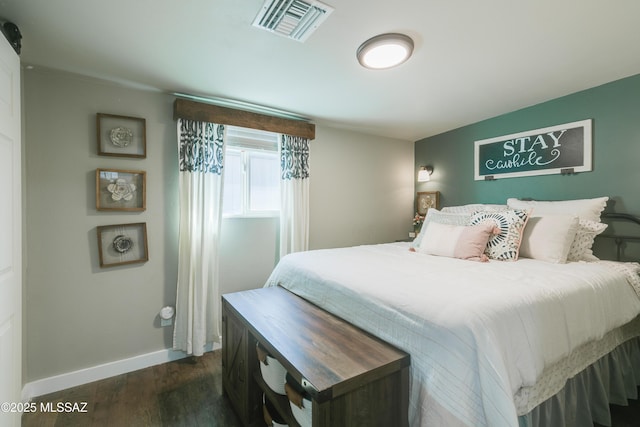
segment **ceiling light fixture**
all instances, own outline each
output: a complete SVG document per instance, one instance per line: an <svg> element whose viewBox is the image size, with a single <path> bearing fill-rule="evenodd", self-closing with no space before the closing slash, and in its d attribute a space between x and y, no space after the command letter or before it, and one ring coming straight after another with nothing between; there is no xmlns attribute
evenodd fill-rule
<svg viewBox="0 0 640 427"><path fill-rule="evenodd" d="M386 33L371 38L366 41L358 48L356 56L360 64L366 68L375 69L386 69L394 67L401 64L409 59L413 51L414 44L412 39L404 34L394 33Z"/></svg>

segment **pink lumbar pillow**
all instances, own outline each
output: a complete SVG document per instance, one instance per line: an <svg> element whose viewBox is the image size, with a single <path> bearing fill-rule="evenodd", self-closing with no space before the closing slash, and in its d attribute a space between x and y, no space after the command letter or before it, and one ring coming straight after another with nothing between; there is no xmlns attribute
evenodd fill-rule
<svg viewBox="0 0 640 427"><path fill-rule="evenodd" d="M417 252L433 255L450 257L483 262L488 261L488 256L484 253L488 241L491 236L501 231L491 222L485 222L475 225L467 226L451 225L432 222L427 225L422 242Z"/></svg>

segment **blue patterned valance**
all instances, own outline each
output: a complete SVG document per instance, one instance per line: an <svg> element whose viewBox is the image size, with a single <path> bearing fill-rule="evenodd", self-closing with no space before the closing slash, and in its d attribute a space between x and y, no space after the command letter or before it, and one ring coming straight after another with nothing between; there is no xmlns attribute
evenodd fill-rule
<svg viewBox="0 0 640 427"><path fill-rule="evenodd" d="M300 179L309 178L309 166L308 162L309 156L309 140L306 138L288 135L281 135L281 145L280 149L281 163L281 176L283 180Z"/></svg>
<svg viewBox="0 0 640 427"><path fill-rule="evenodd" d="M221 176L223 166L224 138L224 125L183 119L180 119L180 128L179 133L180 137L179 146L179 167L181 172L198 172L213 173Z"/></svg>

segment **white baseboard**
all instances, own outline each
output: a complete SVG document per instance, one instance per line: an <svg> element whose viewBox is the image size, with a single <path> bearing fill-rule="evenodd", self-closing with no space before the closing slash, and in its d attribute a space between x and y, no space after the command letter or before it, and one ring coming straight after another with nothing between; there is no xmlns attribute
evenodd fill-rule
<svg viewBox="0 0 640 427"><path fill-rule="evenodd" d="M186 353L169 349L154 352L100 365L42 379L25 384L22 390L22 401L27 402L36 397L84 384L156 365L173 361L188 357ZM208 345L205 351L211 351L222 348L218 342L212 345Z"/></svg>

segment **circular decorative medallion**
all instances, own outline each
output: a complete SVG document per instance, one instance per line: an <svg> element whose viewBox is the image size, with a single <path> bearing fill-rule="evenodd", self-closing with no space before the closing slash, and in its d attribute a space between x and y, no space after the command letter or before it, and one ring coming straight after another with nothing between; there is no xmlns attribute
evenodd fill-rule
<svg viewBox="0 0 640 427"><path fill-rule="evenodd" d="M129 201L133 199L135 192L136 188L135 184L129 183L124 179L120 178L107 185L107 189L111 194L112 200L117 201Z"/></svg>
<svg viewBox="0 0 640 427"><path fill-rule="evenodd" d="M128 252L133 246L133 242L131 238L124 235L119 235L114 238L112 245L115 251L122 254Z"/></svg>
<svg viewBox="0 0 640 427"><path fill-rule="evenodd" d="M120 127L113 128L110 132L110 139L113 144L114 145L122 148L130 145L133 139L133 131L125 127L120 126Z"/></svg>

